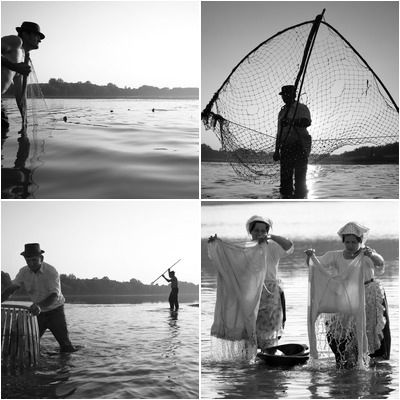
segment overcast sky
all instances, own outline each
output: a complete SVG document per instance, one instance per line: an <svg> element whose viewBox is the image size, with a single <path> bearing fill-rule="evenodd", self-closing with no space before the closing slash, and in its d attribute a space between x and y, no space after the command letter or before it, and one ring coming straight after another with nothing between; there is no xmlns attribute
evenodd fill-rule
<svg viewBox="0 0 400 400"><path fill-rule="evenodd" d="M399 39L398 2L370 1L349 2L345 1L293 1L231 2L202 2L202 56L201 109L205 107L235 66L239 63L242 58L262 42L283 29L305 21L312 20L326 8L324 19L342 34L364 58L384 83L398 104ZM213 131L207 131L202 127L202 142L217 149L221 146Z"/></svg>
<svg viewBox="0 0 400 400"><path fill-rule="evenodd" d="M39 242L45 253L45 261L54 266L62 274L74 274L79 278L108 277L113 280L128 281L133 277L148 285L177 260L182 259L176 266L177 280L200 283L200 208L197 200L99 201L2 201L1 205L2 217L1 230L2 270L10 274L12 280L20 268L25 265L25 259L19 254L23 251L25 243ZM167 284L162 278L158 284Z"/></svg>
<svg viewBox="0 0 400 400"><path fill-rule="evenodd" d="M114 83L120 87L126 86L136 88L142 85L149 85L161 87L200 87L200 3L195 1L42 1L1 1L1 36L17 34L15 28L21 25L23 21L32 21L38 23L46 37L42 42L39 50L32 52L31 56L39 81L46 82L51 78L60 78L68 82L89 81L96 84Z"/></svg>

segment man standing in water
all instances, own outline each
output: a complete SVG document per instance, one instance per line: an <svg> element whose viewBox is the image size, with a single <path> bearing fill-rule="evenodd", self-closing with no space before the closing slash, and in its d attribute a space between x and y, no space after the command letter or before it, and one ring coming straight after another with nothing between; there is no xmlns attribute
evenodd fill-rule
<svg viewBox="0 0 400 400"><path fill-rule="evenodd" d="M280 172L281 180L280 191L282 198L306 198L307 194L306 175L307 171L308 159L311 149L311 137L306 129L311 125L311 119L310 112L306 105L296 102L296 90L294 85L282 86L280 94L285 104L279 113L278 118L278 130L276 140L275 152L273 156L274 161L280 160ZM295 185L293 190L293 174L295 179Z"/></svg>
<svg viewBox="0 0 400 400"><path fill-rule="evenodd" d="M175 275L175 272L168 269L168 272L170 279L166 278L163 274L162 276L167 282L171 282L171 292L169 297L170 309L172 311L178 311L179 307L178 298L178 281Z"/></svg>
<svg viewBox="0 0 400 400"><path fill-rule="evenodd" d="M29 54L31 50L35 50L39 48L39 44L45 37L41 32L38 24L31 22L23 22L21 26L16 28L19 36L13 35L1 37L1 73L2 83L1 90L2 96L8 90L12 83L14 83L15 97L22 119L22 128L20 133L25 133L27 125L26 110L26 96L27 78L31 71ZM1 109L1 125L2 131L8 131L9 125L6 110L2 102Z"/></svg>
<svg viewBox="0 0 400 400"><path fill-rule="evenodd" d="M27 265L20 269L20 270L10 286L3 291L1 298L2 303L5 301L18 289L23 286L29 295L33 303L30 307L31 313L37 316L39 329L40 338L48 328L51 331L60 346L60 352L69 353L77 350L70 341L64 311L65 298L62 294L59 274L54 267L44 262L43 251L38 243L25 244L25 250L20 254L25 258Z"/></svg>

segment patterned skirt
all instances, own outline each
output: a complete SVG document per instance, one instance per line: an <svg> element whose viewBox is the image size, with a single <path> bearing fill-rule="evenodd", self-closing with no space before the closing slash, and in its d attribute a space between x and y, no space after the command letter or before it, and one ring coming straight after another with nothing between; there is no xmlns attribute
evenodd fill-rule
<svg viewBox="0 0 400 400"><path fill-rule="evenodd" d="M366 331L368 342L368 353L370 357L381 357L388 360L390 356L391 340L389 319L388 306L385 293L382 284L378 281L374 279L365 283L365 301L366 323ZM353 317L341 314L333 314L327 318L326 324L327 328L327 338L330 346L335 355L337 363L341 366L350 367L354 365L358 353L356 337L356 329Z"/></svg>
<svg viewBox="0 0 400 400"><path fill-rule="evenodd" d="M256 324L256 328L257 342L258 346L262 351L270 347L276 346L278 344L278 340L282 336L285 319L285 311L284 294L279 281L266 281L262 292Z"/></svg>

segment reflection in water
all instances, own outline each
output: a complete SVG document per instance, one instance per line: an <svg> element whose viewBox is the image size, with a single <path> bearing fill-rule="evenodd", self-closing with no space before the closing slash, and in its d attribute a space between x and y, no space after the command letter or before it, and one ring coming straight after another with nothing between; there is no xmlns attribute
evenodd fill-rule
<svg viewBox="0 0 400 400"><path fill-rule="evenodd" d="M197 100L121 99L49 99L47 109L43 107L37 110L36 119L29 119L28 134L31 144L30 154L26 166L34 172L35 185L29 188L30 193L24 196L39 198L147 198L198 198L198 113ZM14 169L15 154L17 150L18 110L12 99L4 99L10 112L10 135L2 150L2 167ZM168 110L168 112L151 113L152 106ZM62 120L64 115L68 115L67 123ZM41 151L45 143L46 151ZM110 114L111 106L115 112Z"/></svg>
<svg viewBox="0 0 400 400"><path fill-rule="evenodd" d="M334 164L325 164L317 165L309 164L307 174L308 199L341 199L345 198L364 199L378 198L391 199L397 199L399 195L399 172L398 165L392 164L358 165ZM260 198L258 199L279 198L279 181L262 185L249 181L245 181L238 178L228 162L201 162L201 170L202 198L227 199Z"/></svg>
<svg viewBox="0 0 400 400"><path fill-rule="evenodd" d="M167 346L165 350L162 354L162 358L174 358L176 354L176 351L180 344L179 333L180 327L178 323L178 312L169 310L169 315L166 322L170 328L166 331L167 336L165 339Z"/></svg>
<svg viewBox="0 0 400 400"><path fill-rule="evenodd" d="M29 156L31 144L27 134L22 134L18 139L18 148L13 168L2 168L2 182L1 186L2 198L6 198L21 199L30 197L29 189L33 181L32 177L33 171L25 166ZM2 150L7 138L7 132L2 132Z"/></svg>

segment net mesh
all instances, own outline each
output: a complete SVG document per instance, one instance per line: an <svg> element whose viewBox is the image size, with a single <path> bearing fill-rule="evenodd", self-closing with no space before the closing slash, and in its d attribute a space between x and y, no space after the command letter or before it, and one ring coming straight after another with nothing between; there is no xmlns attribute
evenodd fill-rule
<svg viewBox="0 0 400 400"><path fill-rule="evenodd" d="M321 314L317 319L315 325L317 341L317 346L319 358L326 359L331 361L335 360L337 368L343 369L353 368L358 366L358 351L356 329L356 324L353 316L338 313L336 314ZM368 364L368 357L363 355L364 366Z"/></svg>
<svg viewBox="0 0 400 400"><path fill-rule="evenodd" d="M55 129L56 123L59 117L57 112L51 112L40 86L34 67L30 60L31 71L28 77L27 92L27 108L28 130L34 134L37 134L39 125L41 130L47 130L51 131Z"/></svg>
<svg viewBox="0 0 400 400"><path fill-rule="evenodd" d="M42 156L45 151L45 139L50 136L56 128L56 124L58 119L57 110L52 112L47 104L42 91L33 65L30 59L28 60L31 70L26 82L26 106L24 118L27 123L26 129L18 131L18 147L15 160L12 165L2 165L2 198L34 198L38 188L34 178L34 173L43 163ZM18 111L13 127L20 124L20 116ZM8 137L7 131L2 136L2 150L4 144Z"/></svg>
<svg viewBox="0 0 400 400"><path fill-rule="evenodd" d="M202 113L202 119L206 128L214 131L233 168L240 177L254 181L276 179L279 165L272 161L277 131L277 119L283 103L279 94L281 86L293 84L299 71L305 47L313 22L311 21L286 29L261 44L240 62ZM310 161L318 162L335 150L347 145L354 146L370 144L379 146L398 142L398 108L377 77L349 43L330 25L322 21L313 48L300 95L300 102L310 108L312 123L308 130L312 137L312 146Z"/></svg>

